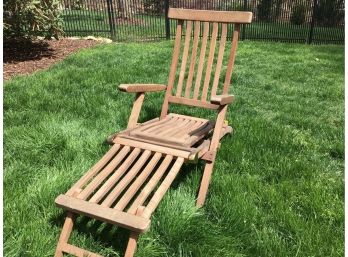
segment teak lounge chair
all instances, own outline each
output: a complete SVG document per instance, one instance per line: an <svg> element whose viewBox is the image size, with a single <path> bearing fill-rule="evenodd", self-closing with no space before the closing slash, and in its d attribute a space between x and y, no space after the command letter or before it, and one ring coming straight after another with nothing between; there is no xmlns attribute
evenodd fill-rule
<svg viewBox="0 0 348 257"><path fill-rule="evenodd" d="M119 90L136 94L127 130L112 135L108 140L113 144L109 151L63 195L58 196L55 201L57 205L68 212L58 243L55 256L62 256L67 253L78 256L101 256L69 244L68 240L73 227L75 214L81 214L105 222L129 229L131 232L125 256L129 257L134 255L139 234L147 231L150 226L150 217L171 185L184 163L200 159L206 162L197 200L197 207L202 206L205 200L220 140L226 134L232 131L231 127L227 126L224 121L228 106L233 100L233 96L228 94L240 30L240 24L252 23L252 12L235 12L180 9L169 9L169 18L178 20L172 62L170 70L168 85L144 84L119 85ZM160 117L141 124L137 123L145 92L166 91ZM170 103L212 109L217 111L216 121L171 113L167 114ZM234 23L230 52L226 61L227 65L223 66L223 62L228 28L230 23ZM219 82L222 69L226 70L223 84ZM186 35L182 45L182 34ZM180 66L179 63L180 55L182 56ZM204 34L200 36L201 29Z"/></svg>

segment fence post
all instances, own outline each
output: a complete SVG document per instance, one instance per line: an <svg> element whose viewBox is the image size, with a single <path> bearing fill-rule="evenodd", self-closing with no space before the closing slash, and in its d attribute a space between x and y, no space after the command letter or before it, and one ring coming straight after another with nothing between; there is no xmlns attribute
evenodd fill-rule
<svg viewBox="0 0 348 257"><path fill-rule="evenodd" d="M116 40L115 25L114 9L113 7L112 0L106 0L107 6L108 18L110 29L111 38L114 42Z"/></svg>
<svg viewBox="0 0 348 257"><path fill-rule="evenodd" d="M170 21L168 17L169 5L169 0L164 0L165 17L165 27L166 39L170 39Z"/></svg>
<svg viewBox="0 0 348 257"><path fill-rule="evenodd" d="M242 32L241 39L244 40L245 38L245 28L246 24L243 24L242 27ZM246 11L247 9L247 0L244 0L243 10Z"/></svg>
<svg viewBox="0 0 348 257"><path fill-rule="evenodd" d="M314 29L315 23L315 19L317 3L317 0L315 0L313 1L312 14L310 28L309 34L307 42L309 44L311 44L313 40Z"/></svg>

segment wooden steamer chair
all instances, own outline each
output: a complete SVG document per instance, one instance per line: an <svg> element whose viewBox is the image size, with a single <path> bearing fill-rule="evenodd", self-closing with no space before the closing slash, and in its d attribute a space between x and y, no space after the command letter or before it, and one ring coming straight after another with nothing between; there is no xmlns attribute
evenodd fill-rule
<svg viewBox="0 0 348 257"><path fill-rule="evenodd" d="M148 84L119 85L119 90L136 94L133 107L126 130L113 135L110 139L112 146L106 154L63 195L58 196L55 201L57 205L68 212L55 253L57 257L67 253L78 256L101 256L69 244L68 240L73 227L75 214L81 214L131 230L131 232L125 256L133 256L139 235L149 229L151 216L169 188L185 162L196 161L200 159L206 162L197 200L198 208L204 204L220 140L226 134L233 130L224 121L228 106L233 100L233 96L228 94L240 30L240 25L251 23L253 13L247 12L208 11L170 8L168 14L169 18L178 20L172 62L170 70L168 85ZM141 124L137 123L145 93L153 91L166 91L160 117ZM215 121L172 113L168 114L169 104L178 104L217 110L217 117ZM224 53L227 42L228 25L234 23L233 35L224 81L219 88L220 75L223 65ZM176 83L176 70L180 68L178 78ZM177 64L182 53L181 65ZM182 46L182 34L185 34L185 38ZM219 31L221 36L217 47ZM211 37L207 34L212 29ZM203 36L199 36L202 28ZM215 73L213 68L215 63Z"/></svg>

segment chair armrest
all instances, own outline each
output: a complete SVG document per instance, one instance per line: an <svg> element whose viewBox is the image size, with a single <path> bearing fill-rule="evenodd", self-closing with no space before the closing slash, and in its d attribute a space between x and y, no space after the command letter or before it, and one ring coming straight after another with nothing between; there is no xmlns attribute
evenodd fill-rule
<svg viewBox="0 0 348 257"><path fill-rule="evenodd" d="M210 102L213 104L226 105L232 103L234 99L234 95L229 95L226 94L222 95L218 95L212 96Z"/></svg>
<svg viewBox="0 0 348 257"><path fill-rule="evenodd" d="M165 91L167 87L166 85L158 84L122 84L118 87L120 91L132 93L149 92L161 91Z"/></svg>

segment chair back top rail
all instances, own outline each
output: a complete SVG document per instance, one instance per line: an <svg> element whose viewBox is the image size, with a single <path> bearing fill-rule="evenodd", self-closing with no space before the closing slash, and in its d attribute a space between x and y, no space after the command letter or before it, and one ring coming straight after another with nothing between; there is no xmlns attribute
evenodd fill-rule
<svg viewBox="0 0 348 257"><path fill-rule="evenodd" d="M201 10L185 9L173 8L169 8L168 14L168 18L181 20L202 21L211 22L232 23L249 24L252 20L252 12L236 11L219 11Z"/></svg>

